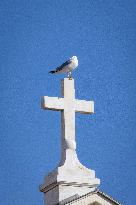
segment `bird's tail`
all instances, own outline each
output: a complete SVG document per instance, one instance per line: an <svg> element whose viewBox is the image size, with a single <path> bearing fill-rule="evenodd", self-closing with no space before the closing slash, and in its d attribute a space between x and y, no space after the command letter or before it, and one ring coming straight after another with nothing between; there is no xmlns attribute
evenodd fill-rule
<svg viewBox="0 0 136 205"><path fill-rule="evenodd" d="M52 70L54 71L50 71L49 73L53 74L57 71Z"/></svg>

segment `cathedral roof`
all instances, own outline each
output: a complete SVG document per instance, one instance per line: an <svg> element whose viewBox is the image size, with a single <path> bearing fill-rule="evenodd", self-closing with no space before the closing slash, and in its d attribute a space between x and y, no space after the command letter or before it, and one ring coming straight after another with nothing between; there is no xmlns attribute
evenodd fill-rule
<svg viewBox="0 0 136 205"><path fill-rule="evenodd" d="M90 192L86 194L81 196L77 195L77 194L62 201L58 204L55 205L70 205L74 204L74 202L80 201L80 200L88 197L94 194L96 194L101 197L102 197L106 200L110 200L108 201L113 203L111 204L118 205L122 205L122 204L114 199L110 196L103 192L97 189L98 190L96 190L92 192Z"/></svg>

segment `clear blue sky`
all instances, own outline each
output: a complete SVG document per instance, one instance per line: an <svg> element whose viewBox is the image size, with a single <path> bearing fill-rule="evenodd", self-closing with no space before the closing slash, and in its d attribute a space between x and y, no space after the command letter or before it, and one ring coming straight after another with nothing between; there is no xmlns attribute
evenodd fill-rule
<svg viewBox="0 0 136 205"><path fill-rule="evenodd" d="M79 67L73 74L75 80L76 92L76 97L80 99L91 99L95 101L95 115L84 115L78 114L76 117L76 128L77 150L78 156L81 162L87 167L95 170L97 177L101 179L101 184L100 189L126 205L131 205L136 203L136 130L135 126L136 124L136 0L88 0L84 1L78 0L60 0L56 1L36 0L24 0L20 1L14 0L2 0L0 4L0 88L0 184L0 205L43 205L43 193L39 192L38 187L43 181L44 177L49 171L53 170L58 163L60 158L60 112L44 111L40 110L40 99L42 95L55 96L60 96L60 79L65 77L65 75L59 75L53 76L48 74L48 71L59 65L73 55L77 55L79 60Z"/></svg>

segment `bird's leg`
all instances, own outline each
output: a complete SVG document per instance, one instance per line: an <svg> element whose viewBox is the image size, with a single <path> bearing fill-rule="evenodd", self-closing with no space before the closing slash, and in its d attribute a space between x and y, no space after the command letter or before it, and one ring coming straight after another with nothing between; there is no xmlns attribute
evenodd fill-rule
<svg viewBox="0 0 136 205"><path fill-rule="evenodd" d="M71 72L68 72L68 77L70 81L72 78Z"/></svg>

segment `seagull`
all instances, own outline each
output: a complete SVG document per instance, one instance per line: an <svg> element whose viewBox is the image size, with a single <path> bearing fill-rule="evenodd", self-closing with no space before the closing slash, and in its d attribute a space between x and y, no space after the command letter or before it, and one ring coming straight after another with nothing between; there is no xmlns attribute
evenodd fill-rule
<svg viewBox="0 0 136 205"><path fill-rule="evenodd" d="M78 58L75 56L72 57L61 65L54 70L53 70L48 73L55 74L63 73L67 72L68 74L68 78L71 79L72 79L72 77L71 73L78 65Z"/></svg>

